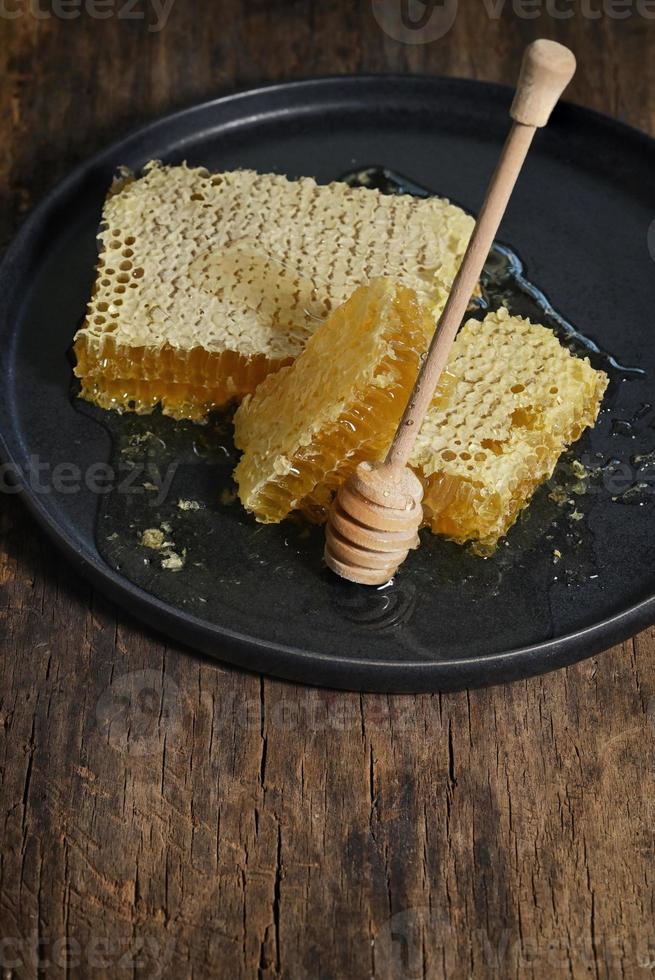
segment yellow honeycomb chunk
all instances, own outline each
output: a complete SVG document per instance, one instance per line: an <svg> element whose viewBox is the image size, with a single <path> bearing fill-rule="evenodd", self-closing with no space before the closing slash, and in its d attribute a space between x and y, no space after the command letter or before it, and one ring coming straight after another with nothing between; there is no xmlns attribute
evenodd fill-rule
<svg viewBox="0 0 655 980"><path fill-rule="evenodd" d="M425 351L434 327L432 316L419 304L413 291L382 277L359 289L316 331L295 363L266 378L253 396L247 396L235 414L235 443L244 452L235 472L241 503L262 522L278 522L298 508L317 521L324 520L334 491L362 459L378 459L388 447L418 373L421 351Z"/></svg>
<svg viewBox="0 0 655 980"><path fill-rule="evenodd" d="M595 422L609 378L602 372L593 369L588 360L572 356L549 329L502 310L487 315L483 322L470 319L458 334L447 367L454 379L448 404L433 405L421 429L410 463L424 485L424 517L433 531L461 542L475 540L480 551L490 551L507 531L539 485L550 477L561 453Z"/></svg>
<svg viewBox="0 0 655 980"><path fill-rule="evenodd" d="M233 351L214 353L197 346L186 353L164 343L160 348L117 346L111 336L103 342L103 359L98 363L90 352L87 337L81 334L74 345L77 359L76 373L81 379L80 396L104 409L128 410L147 415L159 404L164 414L180 419L203 421L211 410L225 404L245 391L253 391L266 376L291 362L290 358L270 359L260 354L244 357Z"/></svg>
<svg viewBox="0 0 655 980"><path fill-rule="evenodd" d="M114 186L104 206L96 280L84 324L75 337L76 373L82 383L82 396L103 407L149 412L160 402L166 415L202 419L210 409L253 391L266 375L295 359L319 324L361 284L380 276L393 276L414 290L436 317L442 307L470 236L474 219L443 199L418 200L409 196L384 196L377 191L334 183L322 187L309 178L292 181L283 176L243 171L214 174L188 166L166 167L152 163L138 180L126 176Z"/></svg>

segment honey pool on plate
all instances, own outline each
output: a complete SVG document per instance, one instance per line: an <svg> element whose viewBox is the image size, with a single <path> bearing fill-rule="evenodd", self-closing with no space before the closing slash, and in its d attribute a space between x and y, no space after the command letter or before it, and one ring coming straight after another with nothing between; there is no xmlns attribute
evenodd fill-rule
<svg viewBox="0 0 655 980"><path fill-rule="evenodd" d="M531 640L553 635L550 591L566 588L573 606L596 587L601 547L586 518L598 502L617 496L616 506L632 502L649 506L652 496L640 500L638 464L634 481L616 494L608 478L629 454L631 436L613 432L612 407L625 384L642 376L638 368L621 365L568 324L524 274L520 260L510 249L497 245L487 262L476 316L501 306L552 328L567 347L586 356L612 379L597 427L561 458L553 477L537 494L492 558L481 559L467 549L422 531L422 547L410 556L396 582L387 588L363 590L333 578L322 566L323 531L296 517L279 525L259 525L239 506L231 474L239 458L232 442L231 413L213 418L207 426L170 420L157 411L148 417L102 411L78 400L75 408L92 416L112 433L112 466L115 476L113 491L101 499L97 530L98 549L111 567L153 595L204 620L236 629L246 614L253 634L285 642L285 615L300 615L307 624L331 622L336 638L341 631L362 636L363 651L372 632L376 634L376 654L430 657L435 653L422 629L420 596L448 593L452 601L465 607L495 602L500 594L522 593L517 584L525 577L524 557L531 554L530 571L534 586L529 606L515 606L513 628ZM387 191L427 192L381 169L368 169L356 179L374 180ZM473 618L457 641L480 653L503 644L502 630L493 637L479 637ZM287 596L303 596L291 613L283 608ZM648 411L634 425L651 426ZM264 586L273 578L282 584L276 591ZM620 411L627 425L633 415Z"/></svg>

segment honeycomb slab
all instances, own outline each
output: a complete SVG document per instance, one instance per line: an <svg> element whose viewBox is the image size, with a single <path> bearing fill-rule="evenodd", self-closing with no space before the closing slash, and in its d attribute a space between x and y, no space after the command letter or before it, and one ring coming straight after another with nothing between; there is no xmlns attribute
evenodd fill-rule
<svg viewBox="0 0 655 980"><path fill-rule="evenodd" d="M361 460L379 458L389 445L419 370L421 352L425 351L434 328L432 316L418 301L414 291L384 278L359 288L313 335L295 362L266 378L254 395L245 398L235 415L235 444L244 452L235 472L241 503L262 522L275 523L297 508L316 521L324 520L334 492Z"/></svg>
<svg viewBox="0 0 655 980"><path fill-rule="evenodd" d="M96 280L84 325L76 335L74 349L83 397L105 408L150 412L158 404L173 417L203 419L209 410L254 391L263 378L297 358L316 328L362 284L381 276L391 276L412 289L434 317L440 312L472 231L473 219L445 200L382 195L379 191L334 183L322 187L309 178L290 180L283 176L243 171L212 174L203 169L150 163L138 180L126 174L115 183L104 205Z"/></svg>
<svg viewBox="0 0 655 980"><path fill-rule="evenodd" d="M500 309L480 322L471 318L460 330L447 365L452 381L448 404L434 404L423 424L410 463L424 485L424 516L432 531L460 542L474 541L481 552L492 551L540 484L550 477L562 452L595 422L609 378L563 347L551 330Z"/></svg>

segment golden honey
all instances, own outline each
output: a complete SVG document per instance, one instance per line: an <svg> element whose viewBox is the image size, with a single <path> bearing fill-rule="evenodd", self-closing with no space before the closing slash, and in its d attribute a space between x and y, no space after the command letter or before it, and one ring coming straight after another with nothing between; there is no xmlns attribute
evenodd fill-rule
<svg viewBox="0 0 655 980"><path fill-rule="evenodd" d="M159 404L165 414L177 419L204 420L210 410L253 391L265 377L290 362L290 358L273 359L261 355L245 356L233 351L214 353L197 346L189 351L178 350L166 344L159 348L118 346L111 336L105 338L100 351L91 348L83 334L75 343L76 373L81 379L81 396L104 409L127 410L142 414L150 413Z"/></svg>

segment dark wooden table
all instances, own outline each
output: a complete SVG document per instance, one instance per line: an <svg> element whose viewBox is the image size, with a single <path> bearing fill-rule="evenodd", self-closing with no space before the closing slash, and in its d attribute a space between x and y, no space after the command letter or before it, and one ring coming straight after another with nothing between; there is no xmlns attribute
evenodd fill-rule
<svg viewBox="0 0 655 980"><path fill-rule="evenodd" d="M64 564L13 496L0 499L0 603L2 650L0 702L0 920L2 977L215 977L358 978L375 977L652 977L655 958L653 880L655 673L653 630L579 666L512 686L446 696L389 697L330 693L259 678L209 663L147 631L99 597ZM176 1L164 30L152 31L156 18L136 19L151 3L98 8L43 0L28 13L26 0L7 0L0 13L0 233L6 242L28 207L76 162L144 119L192 101L264 81L318 74L387 70L462 75L512 82L525 42L542 34L572 45L582 65L568 97L655 133L655 24L650 4L612 7L608 0L588 0L585 16L577 4L519 7L463 0L450 33L428 44L401 45L378 28L369 2ZM131 688L142 691L126 713L121 697Z"/></svg>

